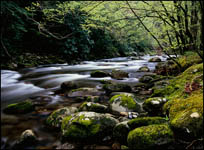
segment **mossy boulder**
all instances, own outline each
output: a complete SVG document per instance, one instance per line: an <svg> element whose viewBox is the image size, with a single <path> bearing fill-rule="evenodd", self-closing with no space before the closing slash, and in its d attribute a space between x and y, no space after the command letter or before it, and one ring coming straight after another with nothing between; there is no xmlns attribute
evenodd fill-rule
<svg viewBox="0 0 204 150"><path fill-rule="evenodd" d="M111 75L112 78L120 80L124 78L128 78L128 73L121 70L112 70Z"/></svg>
<svg viewBox="0 0 204 150"><path fill-rule="evenodd" d="M20 137L13 146L13 149L27 149L27 148L35 145L35 143L36 145L38 141L37 137L32 130L28 129L29 130L26 130L22 133Z"/></svg>
<svg viewBox="0 0 204 150"><path fill-rule="evenodd" d="M3 109L4 113L9 114L22 114L31 112L35 110L35 107L31 100L27 100L25 101L17 103L11 104L9 104L4 110Z"/></svg>
<svg viewBox="0 0 204 150"><path fill-rule="evenodd" d="M109 73L103 71L97 70L96 71L92 71L90 75L92 76L90 77L96 77L100 78L101 77L105 77L109 76Z"/></svg>
<svg viewBox="0 0 204 150"><path fill-rule="evenodd" d="M149 62L161 62L161 59L158 57L154 57L150 59L149 58Z"/></svg>
<svg viewBox="0 0 204 150"><path fill-rule="evenodd" d="M104 91L100 91L95 88L89 88L86 87L82 88L74 89L67 93L69 94L66 96L71 97L78 97L83 96L81 97L86 96L99 96L104 93L102 92Z"/></svg>
<svg viewBox="0 0 204 150"><path fill-rule="evenodd" d="M138 70L138 72L149 72L150 70L148 67L144 66L142 68L141 66Z"/></svg>
<svg viewBox="0 0 204 150"><path fill-rule="evenodd" d="M75 107L66 107L58 109L53 112L52 113L48 118L47 117L46 123L50 126L58 128L62 126L61 125L63 118L72 114L76 112L77 112L77 108Z"/></svg>
<svg viewBox="0 0 204 150"><path fill-rule="evenodd" d="M105 84L103 87L104 90L109 94L112 92L130 92L132 90L130 86L125 84L113 83L115 84Z"/></svg>
<svg viewBox="0 0 204 150"><path fill-rule="evenodd" d="M109 101L110 103L110 107L113 112L119 112L117 113L124 112L133 112L131 111L141 112L141 105L137 102L136 97L132 94L128 94L129 93L125 94L122 94L113 96Z"/></svg>
<svg viewBox="0 0 204 150"><path fill-rule="evenodd" d="M133 119L129 121L128 122L128 126L132 129L138 128L138 127L150 125L155 124L161 124L166 122L167 120L165 118L159 117L139 117L134 119Z"/></svg>
<svg viewBox="0 0 204 150"><path fill-rule="evenodd" d="M145 75L143 76L139 79L139 82L146 83L148 83L152 81L153 80L155 79L151 76Z"/></svg>
<svg viewBox="0 0 204 150"><path fill-rule="evenodd" d="M146 99L142 106L144 110L148 112L150 116L151 115L154 115L152 116L157 115L155 116L159 115L162 115L163 113L162 114L162 109L163 105L167 102L167 99L162 97L152 97L154 98L150 98Z"/></svg>
<svg viewBox="0 0 204 150"><path fill-rule="evenodd" d="M120 142L120 144L127 144L127 137L130 130L130 129L127 123L129 121L123 121L125 122L121 122L116 125L113 130L113 136L116 141Z"/></svg>
<svg viewBox="0 0 204 150"><path fill-rule="evenodd" d="M73 81L66 81L68 82L63 82L61 85L61 89L64 91L68 91L74 89L76 89L78 87L77 84Z"/></svg>
<svg viewBox="0 0 204 150"><path fill-rule="evenodd" d="M192 95L185 99L179 98L181 99L176 99L172 100L163 106L165 113L169 113L170 123L170 124L172 128L178 136L183 137L194 138L198 138L202 136L203 136L203 95L202 90L200 90L192 93Z"/></svg>
<svg viewBox="0 0 204 150"><path fill-rule="evenodd" d="M90 102L85 102L79 107L79 111L89 111L93 112L104 113L108 112L108 107L104 105L98 103Z"/></svg>
<svg viewBox="0 0 204 150"><path fill-rule="evenodd" d="M61 128L62 132L63 139L71 141L86 143L92 143L100 140L107 136L112 135L113 130L114 126L118 123L118 120L112 117L108 114L103 114L92 112L79 112L66 117L63 119Z"/></svg>
<svg viewBox="0 0 204 150"><path fill-rule="evenodd" d="M194 65L185 70L183 73L176 77L170 80L169 79L169 84L165 86L162 88L153 88L153 92L152 97L160 96L164 97L164 96L170 99L183 98L190 96L188 95L190 94L186 93L185 92L186 83L193 83L195 82L201 86L203 86L203 76L202 78L203 72L203 63L201 64ZM197 80L198 79L200 80Z"/></svg>
<svg viewBox="0 0 204 150"><path fill-rule="evenodd" d="M174 141L173 137L173 133L171 129L170 129L168 125L162 124L160 125L150 125L137 128L129 132L127 140L128 144L128 147L131 149L145 149L156 148L160 146L166 145L171 143Z"/></svg>

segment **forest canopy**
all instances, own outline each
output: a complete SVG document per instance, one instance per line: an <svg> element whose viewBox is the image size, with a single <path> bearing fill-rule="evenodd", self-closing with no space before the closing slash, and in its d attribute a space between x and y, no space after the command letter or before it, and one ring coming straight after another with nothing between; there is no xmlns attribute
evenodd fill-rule
<svg viewBox="0 0 204 150"><path fill-rule="evenodd" d="M1 56L6 59L12 59L17 54L25 52L30 52L44 54L48 53L61 56L68 61L72 59L80 60L106 58L118 56L126 56L130 55L134 52L146 52L151 53L155 51L167 54L182 55L189 51L194 51L203 59L203 1L113 1L39 1L19 1L1 1L1 18L2 22L1 33L1 45L2 51ZM102 53L104 55L97 55Z"/></svg>

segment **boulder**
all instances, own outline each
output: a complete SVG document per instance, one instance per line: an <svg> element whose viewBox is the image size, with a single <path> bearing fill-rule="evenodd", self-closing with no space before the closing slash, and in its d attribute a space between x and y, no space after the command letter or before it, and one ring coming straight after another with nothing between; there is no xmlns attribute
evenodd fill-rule
<svg viewBox="0 0 204 150"><path fill-rule="evenodd" d="M96 71L92 71L91 73L91 77L96 77L100 78L101 77L105 77L109 76L109 73L103 71L97 70Z"/></svg>
<svg viewBox="0 0 204 150"><path fill-rule="evenodd" d="M161 124L166 122L167 120L165 118L159 117L140 117L133 119L129 121L127 122L129 123L127 123L130 128L133 129L143 126L145 126L155 124Z"/></svg>
<svg viewBox="0 0 204 150"><path fill-rule="evenodd" d="M189 97L185 99L175 99L168 102L163 106L163 111L164 109L165 114L169 115L170 123L171 126L173 131L174 131L177 136L186 139L187 137L187 139L191 138L192 139L199 138L203 136L203 94L196 92Z"/></svg>
<svg viewBox="0 0 204 150"><path fill-rule="evenodd" d="M128 144L128 147L131 149L148 149L157 148L160 146L162 146L173 143L174 139L172 130L170 129L168 125L162 124L160 125L150 125L137 128L129 132L127 140Z"/></svg>
<svg viewBox="0 0 204 150"><path fill-rule="evenodd" d="M131 111L141 112L141 107L140 105L136 100L135 96L132 94L119 94L121 95L116 95L112 97L109 101L110 103L110 107L112 111L117 113L124 112L133 112Z"/></svg>
<svg viewBox="0 0 204 150"><path fill-rule="evenodd" d="M161 59L158 57L154 57L150 59L149 58L149 62L161 62Z"/></svg>
<svg viewBox="0 0 204 150"><path fill-rule="evenodd" d="M74 114L73 114L64 118L62 122L61 128L62 132L63 139L71 141L79 142L84 143L92 143L100 140L107 136L112 135L112 133L113 129L118 122L118 120L110 116L112 115L108 114L103 114L92 112L79 112Z"/></svg>
<svg viewBox="0 0 204 150"><path fill-rule="evenodd" d="M143 76L139 79L139 82L145 83L149 83L153 80L155 79L153 77L148 75L145 75Z"/></svg>
<svg viewBox="0 0 204 150"><path fill-rule="evenodd" d="M142 67L140 67L137 72L149 72L150 70L148 67L144 66Z"/></svg>
<svg viewBox="0 0 204 150"><path fill-rule="evenodd" d="M127 144L127 137L130 130L130 129L127 123L129 121L123 121L125 122L121 122L116 125L113 130L113 136L116 141L120 142L120 144Z"/></svg>
<svg viewBox="0 0 204 150"><path fill-rule="evenodd" d="M112 70L111 75L112 78L120 80L124 78L128 78L128 73L121 70Z"/></svg>
<svg viewBox="0 0 204 150"><path fill-rule="evenodd" d="M90 102L85 102L79 107L79 111L89 111L101 113L107 113L108 111L108 107L104 105L98 103Z"/></svg>
<svg viewBox="0 0 204 150"><path fill-rule="evenodd" d="M68 82L63 82L61 85L61 89L64 91L68 91L74 89L78 88L77 87L77 84L73 81L66 81Z"/></svg>
<svg viewBox="0 0 204 150"><path fill-rule="evenodd" d="M109 94L112 92L130 92L132 90L130 86L125 84L122 84L116 83L114 84L105 84L103 87L104 90Z"/></svg>
<svg viewBox="0 0 204 150"><path fill-rule="evenodd" d="M159 115L162 115L163 113L162 114L162 109L163 105L167 102L167 99L166 98L158 97L152 97L154 98L150 98L146 100L145 101L143 104L143 109L149 113L149 115L154 115L152 116L157 115L155 116Z"/></svg>
<svg viewBox="0 0 204 150"><path fill-rule="evenodd" d="M3 109L4 113L9 114L21 114L28 113L34 111L35 107L33 103L29 100L27 100L22 102L11 104L9 104L4 110Z"/></svg>
<svg viewBox="0 0 204 150"><path fill-rule="evenodd" d="M72 90L70 92L69 91L67 96L70 97L79 97L82 96L80 97L89 96L99 96L104 93L102 92L104 91L100 91L95 88L89 88L83 87L85 88L80 88Z"/></svg>
<svg viewBox="0 0 204 150"><path fill-rule="evenodd" d="M46 123L50 126L58 128L62 126L61 125L63 118L72 114L73 113L77 112L77 108L75 107L66 107L58 109L53 112L52 113L48 118L47 117Z"/></svg>

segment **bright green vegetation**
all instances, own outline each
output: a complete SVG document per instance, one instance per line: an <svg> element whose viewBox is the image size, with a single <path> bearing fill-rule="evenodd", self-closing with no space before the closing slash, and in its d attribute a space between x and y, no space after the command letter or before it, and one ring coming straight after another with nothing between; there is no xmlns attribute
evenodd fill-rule
<svg viewBox="0 0 204 150"><path fill-rule="evenodd" d="M173 133L169 127L170 126L162 124L160 125L151 125L137 128L129 132L127 140L128 144L128 147L132 149L147 149L151 148L164 144L171 144L169 143L173 142Z"/></svg>
<svg viewBox="0 0 204 150"><path fill-rule="evenodd" d="M199 90L194 92L187 98L178 98L168 102L164 105L163 109L165 113L168 112L169 112L170 124L174 130L175 130L177 135L183 136L184 133L189 133L191 137L195 137L197 138L203 135L203 91Z"/></svg>
<svg viewBox="0 0 204 150"><path fill-rule="evenodd" d="M154 92L152 96L165 96L170 99L180 98L184 98L189 96L189 94L185 93L185 87L186 83L191 83L195 81L199 83L201 85L203 85L202 78L203 78L202 73L203 75L203 63L201 64L194 65L185 70L182 74L178 76L171 80L170 79L170 84L166 86L166 87L162 89L158 89L154 90Z"/></svg>
<svg viewBox="0 0 204 150"><path fill-rule="evenodd" d="M15 114L28 113L34 110L35 108L31 101L29 100L27 100L22 102L11 104L9 104L3 111L8 114Z"/></svg>
<svg viewBox="0 0 204 150"><path fill-rule="evenodd" d="M119 94L121 95L116 95L112 97L109 101L110 103L114 103L115 102L120 101L120 105L126 107L131 110L136 110L136 111L140 108L134 99L134 97L130 95L131 96L124 94Z"/></svg>
<svg viewBox="0 0 204 150"><path fill-rule="evenodd" d="M138 128L138 127L150 125L155 124L161 124L166 122L167 120L165 118L159 117L140 117L138 118L133 119L129 121L128 122L128 126L132 129Z"/></svg>
<svg viewBox="0 0 204 150"><path fill-rule="evenodd" d="M36 65L47 63L62 63L66 62L73 63L83 60L96 59L121 56L131 56L134 52L141 53L148 52L151 54L159 53L183 55L187 52L194 52L201 58L203 58L203 19L203 2L183 1L168 1L170 2L154 1L150 2L136 1L129 2L125 1L113 1L109 2L103 1L45 1L41 2L7 1L1 1L1 7L2 21L1 42L3 67L11 66L12 62L16 63L19 67L30 67ZM36 58L29 57L28 58L23 55L28 52ZM52 59L46 58L47 54L58 57ZM177 65L186 60L178 60ZM6 66L5 63L10 64ZM22 59L21 56L26 59ZM39 56L39 59L35 59Z"/></svg>
<svg viewBox="0 0 204 150"><path fill-rule="evenodd" d="M98 140L103 137L112 132L112 128L119 122L117 120L111 117L109 117L103 114L100 114L92 112L80 112L64 118L62 122L61 128L63 136L63 137L72 141L79 141L83 142L87 141L91 143L92 142Z"/></svg>

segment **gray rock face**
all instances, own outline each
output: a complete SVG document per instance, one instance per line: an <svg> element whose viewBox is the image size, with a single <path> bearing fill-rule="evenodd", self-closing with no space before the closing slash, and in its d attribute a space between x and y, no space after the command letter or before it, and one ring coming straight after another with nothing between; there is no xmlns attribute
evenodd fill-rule
<svg viewBox="0 0 204 150"><path fill-rule="evenodd" d="M92 112L78 112L80 113L76 113L64 118L62 122L62 126L61 127L63 138L68 140L82 142L93 142L97 140L100 140L107 136L112 134L112 131L114 127L119 121L111 116L110 114L103 114Z"/></svg>

